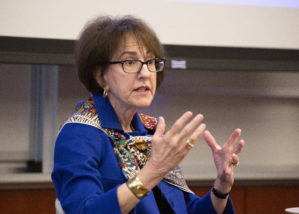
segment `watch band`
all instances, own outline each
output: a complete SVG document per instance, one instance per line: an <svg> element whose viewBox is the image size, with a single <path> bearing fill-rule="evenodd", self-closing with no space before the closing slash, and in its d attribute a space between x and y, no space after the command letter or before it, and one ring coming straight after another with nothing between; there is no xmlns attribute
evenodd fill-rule
<svg viewBox="0 0 299 214"><path fill-rule="evenodd" d="M219 191L213 187L212 190L212 191L216 197L222 199L227 199L225 198L229 195L229 191L228 193L223 193Z"/></svg>
<svg viewBox="0 0 299 214"><path fill-rule="evenodd" d="M128 187L134 195L138 198L142 198L148 195L150 191L144 186L140 179L136 176L132 178L127 181L127 183L126 183Z"/></svg>

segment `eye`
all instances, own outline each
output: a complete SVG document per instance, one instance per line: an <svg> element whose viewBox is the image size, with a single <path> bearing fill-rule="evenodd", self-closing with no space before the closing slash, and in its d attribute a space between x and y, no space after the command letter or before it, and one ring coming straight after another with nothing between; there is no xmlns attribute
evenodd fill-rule
<svg viewBox="0 0 299 214"><path fill-rule="evenodd" d="M124 63L125 66L133 66L138 62L135 60L125 60Z"/></svg>
<svg viewBox="0 0 299 214"><path fill-rule="evenodd" d="M148 65L154 64L155 63L155 59L149 59L147 62Z"/></svg>

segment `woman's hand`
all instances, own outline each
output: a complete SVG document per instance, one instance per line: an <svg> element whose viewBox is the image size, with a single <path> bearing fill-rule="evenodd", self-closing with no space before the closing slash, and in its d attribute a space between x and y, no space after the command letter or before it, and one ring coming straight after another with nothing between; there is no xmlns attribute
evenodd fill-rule
<svg viewBox="0 0 299 214"><path fill-rule="evenodd" d="M188 153L192 147L190 146L195 145L205 129L206 125L200 123L203 119L203 115L199 114L194 117L189 123L188 121L192 118L192 113L189 111L182 115L166 133L165 132L166 125L163 117L159 117L159 121L157 125L155 133L152 138L152 143L151 156L139 174L141 177L146 168L150 172L150 176L153 181L155 180L156 182L152 182L153 184L162 180L165 175L171 170L175 168L184 158ZM152 184L147 187L151 188ZM192 144L192 145L188 145L188 142ZM141 181L143 179L140 177Z"/></svg>
<svg viewBox="0 0 299 214"><path fill-rule="evenodd" d="M156 131L152 139L152 154L149 163L152 164L159 173L164 176L171 170L177 166L184 158L188 153L192 147L188 146L188 142L194 146L202 134L205 128L205 124L199 124L203 119L203 115L199 114L194 117L189 123L186 122L192 118L192 112L186 112L176 121L169 131L164 134L166 125L163 117L160 116Z"/></svg>
<svg viewBox="0 0 299 214"><path fill-rule="evenodd" d="M137 176L148 190L150 190L160 182L168 172L176 167L188 153L192 147L188 143L195 145L205 129L206 125L204 124L200 124L204 117L200 113L189 122L192 116L192 112L186 112L176 121L169 131L165 133L166 126L164 118L160 116L155 133L152 138L151 156L145 165L140 171ZM118 198L122 212L123 213L128 213L139 201L129 189L127 185L123 184L118 189Z"/></svg>
<svg viewBox="0 0 299 214"><path fill-rule="evenodd" d="M238 155L242 150L245 144L244 140L237 140L241 135L241 129L236 129L232 134L226 143L222 147L217 144L216 141L209 131L204 131L204 138L207 143L211 149L213 154L214 161L217 171L217 178L214 185L216 189L224 193L228 192L230 191L234 181L234 177L233 170L234 166L239 165L239 159Z"/></svg>

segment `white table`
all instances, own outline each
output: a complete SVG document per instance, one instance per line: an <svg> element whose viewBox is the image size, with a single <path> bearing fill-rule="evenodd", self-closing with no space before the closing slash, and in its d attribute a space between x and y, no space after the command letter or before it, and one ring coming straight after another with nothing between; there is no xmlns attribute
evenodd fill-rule
<svg viewBox="0 0 299 214"><path fill-rule="evenodd" d="M294 208L289 208L285 209L286 214L287 213L294 214L299 214L299 207L292 207Z"/></svg>

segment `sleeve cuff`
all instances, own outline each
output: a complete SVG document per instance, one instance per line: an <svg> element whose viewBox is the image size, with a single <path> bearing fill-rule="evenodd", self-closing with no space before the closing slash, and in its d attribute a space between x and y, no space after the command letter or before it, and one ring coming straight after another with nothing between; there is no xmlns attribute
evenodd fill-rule
<svg viewBox="0 0 299 214"><path fill-rule="evenodd" d="M117 190L120 185L117 185L117 186L104 193L104 194L94 199L88 200L85 204L86 213L88 214L95 213L109 214L113 213L117 214L121 214L121 209L118 200L117 194Z"/></svg>

